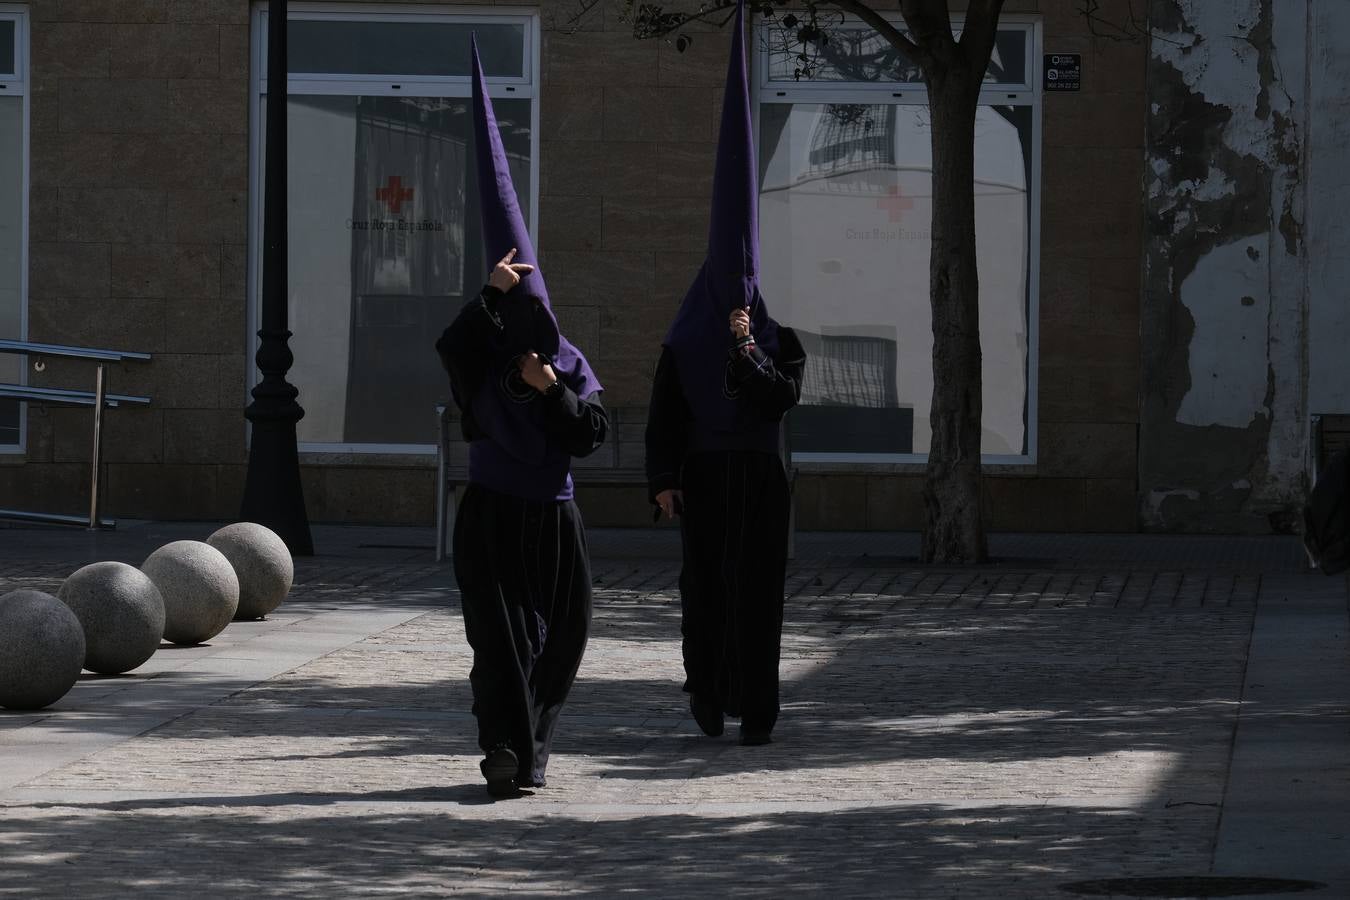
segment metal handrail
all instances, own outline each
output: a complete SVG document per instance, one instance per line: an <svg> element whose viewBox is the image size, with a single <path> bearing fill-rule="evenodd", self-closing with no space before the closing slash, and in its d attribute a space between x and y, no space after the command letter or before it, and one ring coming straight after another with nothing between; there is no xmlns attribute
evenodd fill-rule
<svg viewBox="0 0 1350 900"><path fill-rule="evenodd" d="M24 355L35 355L58 356L105 362L140 361L147 361L151 359L151 355L147 353L106 349L88 348L3 339L0 343L0 352Z"/></svg>
<svg viewBox="0 0 1350 900"><path fill-rule="evenodd" d="M0 397L48 403L63 403L71 405L92 406L97 402L95 392L25 386L3 383L0 387ZM113 408L123 404L144 405L151 403L151 398L143 396L114 394L105 394L104 399L106 407Z"/></svg>
<svg viewBox="0 0 1350 900"><path fill-rule="evenodd" d="M88 523L87 517L81 516L8 509L0 509L0 519L47 524L53 524L92 527ZM107 528L116 528L116 520L100 518L98 522L98 527Z"/></svg>
<svg viewBox="0 0 1350 900"><path fill-rule="evenodd" d="M87 520L65 515L0 509L0 517L68 524L79 524L87 521L87 528L115 527L115 522L104 520L100 515L100 471L102 463L102 420L105 407L116 407L122 404L149 404L151 398L129 395L112 395L107 393L107 363L130 361L150 361L151 355L146 353L39 343L5 339L0 341L0 352L30 356L54 356L96 361L94 392L9 384L0 384L0 396L33 402L93 406L93 434L91 456L90 505ZM40 372L43 367L35 362L35 366Z"/></svg>

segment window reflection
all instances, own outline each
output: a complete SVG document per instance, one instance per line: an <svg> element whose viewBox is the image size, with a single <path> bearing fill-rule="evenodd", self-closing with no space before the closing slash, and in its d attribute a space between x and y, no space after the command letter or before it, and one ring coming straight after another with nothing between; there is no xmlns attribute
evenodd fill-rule
<svg viewBox="0 0 1350 900"><path fill-rule="evenodd" d="M524 25L451 22L379 22L364 20L292 19L288 22L287 51L288 72L311 74L355 74L415 76L468 76L470 72L470 36L476 35L486 76L518 77L524 76Z"/></svg>
<svg viewBox="0 0 1350 900"><path fill-rule="evenodd" d="M15 75L16 63L15 52L16 24L13 20L0 20L0 75Z"/></svg>
<svg viewBox="0 0 1350 900"><path fill-rule="evenodd" d="M468 99L436 98L292 96L288 105L290 311L295 362L289 377L300 390L306 413L297 430L301 442L426 444L429 409L445 396L445 377L430 346L466 296L480 287L487 271L481 244L473 166L472 129ZM530 101L497 100L493 102L524 213L529 216L530 152Z"/></svg>
<svg viewBox="0 0 1350 900"><path fill-rule="evenodd" d="M796 31L770 25L762 31L767 44L769 79L773 81L800 81L831 83L887 83L921 85L923 80L919 66L869 26L829 26L827 43L804 46L796 39ZM990 84L1022 85L1031 83L1027 70L1029 33L1025 28L999 30L984 81Z"/></svg>
<svg viewBox="0 0 1350 900"><path fill-rule="evenodd" d="M929 112L920 105L766 104L761 106L761 222L762 284L775 317L799 330L810 353L801 406L793 415L794 452L927 453L931 439L929 413L933 383L929 275L932 167ZM976 207L984 381L984 453L1021 454L1026 451L1027 335L1030 233L1028 195L1032 115L1030 107L983 107L979 110L976 128Z"/></svg>

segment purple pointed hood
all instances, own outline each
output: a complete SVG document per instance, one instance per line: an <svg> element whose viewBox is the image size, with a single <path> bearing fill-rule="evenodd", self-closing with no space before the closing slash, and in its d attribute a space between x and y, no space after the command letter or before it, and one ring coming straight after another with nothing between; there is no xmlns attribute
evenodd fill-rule
<svg viewBox="0 0 1350 900"><path fill-rule="evenodd" d="M493 265L514 247L518 250L514 262L535 265L535 271L523 277L512 292L535 297L552 313L544 281L511 177L508 158L502 142L491 99L487 92L475 36L471 38L472 92L472 109L483 238L487 264Z"/></svg>
<svg viewBox="0 0 1350 900"><path fill-rule="evenodd" d="M515 190L490 97L487 92L475 37L471 42L472 74L472 111L485 259L491 267L514 247L518 250L513 262L534 264L535 268L497 304L504 327L504 337L493 367L500 370L487 379L479 395L471 399L476 418L486 427L494 443L520 463L539 464L547 452L539 404L522 402L509 391L509 377L516 369L516 357L530 349L550 358L559 379L581 397L604 390L584 356L560 331Z"/></svg>
<svg viewBox="0 0 1350 900"><path fill-rule="evenodd" d="M726 396L724 369L730 343L729 316L735 308L746 308L750 311L752 332L761 348L772 357L778 355L777 324L769 315L759 289L758 198L758 161L755 155L747 73L744 1L739 0L735 18L714 173L708 248L705 259L663 342L674 352L680 379L694 414L721 429L734 427L736 401Z"/></svg>

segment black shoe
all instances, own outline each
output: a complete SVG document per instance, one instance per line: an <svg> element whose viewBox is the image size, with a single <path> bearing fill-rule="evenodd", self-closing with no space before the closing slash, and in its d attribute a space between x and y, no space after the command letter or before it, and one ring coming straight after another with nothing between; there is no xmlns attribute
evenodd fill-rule
<svg viewBox="0 0 1350 900"><path fill-rule="evenodd" d="M696 722L705 735L716 737L722 735L724 730L723 714L718 703L707 699L696 693L690 693L690 710Z"/></svg>
<svg viewBox="0 0 1350 900"><path fill-rule="evenodd" d="M749 729L742 727L740 732L739 743L743 746L759 746L768 744L772 742L770 731L766 729Z"/></svg>
<svg viewBox="0 0 1350 900"><path fill-rule="evenodd" d="M487 792L494 797L506 797L515 796L518 792L516 779L519 763L517 756L509 747L499 746L488 753L487 757L480 762L480 769L487 782Z"/></svg>

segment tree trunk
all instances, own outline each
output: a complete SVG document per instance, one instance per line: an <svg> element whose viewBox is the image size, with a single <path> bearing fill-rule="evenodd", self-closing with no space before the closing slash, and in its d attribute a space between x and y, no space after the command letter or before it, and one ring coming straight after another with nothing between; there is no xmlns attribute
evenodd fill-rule
<svg viewBox="0 0 1350 900"><path fill-rule="evenodd" d="M980 82L962 66L952 65L928 82L932 123L933 177L932 253L930 263L934 386L930 416L932 435L924 484L925 521L921 557L925 563L977 563L987 559L980 462L982 425L982 361L980 344L974 191L974 128Z"/></svg>

